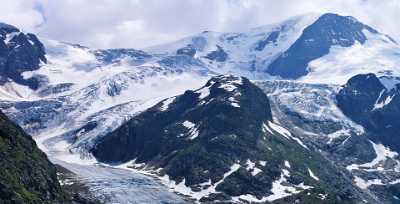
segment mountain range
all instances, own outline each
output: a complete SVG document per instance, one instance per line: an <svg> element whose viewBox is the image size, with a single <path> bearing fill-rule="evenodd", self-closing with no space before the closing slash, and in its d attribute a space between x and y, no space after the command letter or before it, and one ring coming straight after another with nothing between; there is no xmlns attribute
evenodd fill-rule
<svg viewBox="0 0 400 204"><path fill-rule="evenodd" d="M328 13L297 16L277 24L258 27L244 31L227 33L207 31L173 42L140 50L132 49L93 49L80 45L42 38L7 24L0 24L0 106L2 111L34 138L39 148L46 153L51 161L75 173L95 195L105 194L99 199L105 202L131 203L133 197L145 203L342 203L400 203L400 141L397 137L400 119L400 46L394 39L359 21L353 17ZM137 183L145 183L162 193L122 190L142 187ZM106 173L113 184L92 180ZM138 173L148 175L151 179L139 179ZM120 179L130 177L129 186ZM96 169L93 173L84 169ZM126 170L123 174L115 169ZM158 181L159 185L149 182Z"/></svg>

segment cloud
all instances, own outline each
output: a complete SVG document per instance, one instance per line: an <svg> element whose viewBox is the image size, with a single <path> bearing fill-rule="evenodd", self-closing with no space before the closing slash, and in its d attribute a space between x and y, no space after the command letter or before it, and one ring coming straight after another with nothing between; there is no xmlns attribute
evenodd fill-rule
<svg viewBox="0 0 400 204"><path fill-rule="evenodd" d="M3 22L18 26L27 30L35 30L35 27L44 21L43 16L40 12L36 9L37 5L35 1L28 0L24 1L18 0L12 1L14 0L7 0L0 5L0 21Z"/></svg>
<svg viewBox="0 0 400 204"><path fill-rule="evenodd" d="M400 28L396 22L400 17L400 0L334 0L330 1L322 0L304 0L300 1L288 0L183 0L87 0L65 0L61 1L47 0L3 0L1 6L0 21L18 26L28 31L37 33L43 37L99 48L126 47L141 48L171 41L206 30L223 31L237 31L280 21L292 16L310 12L332 12L353 16L385 33L389 34L400 41Z"/></svg>

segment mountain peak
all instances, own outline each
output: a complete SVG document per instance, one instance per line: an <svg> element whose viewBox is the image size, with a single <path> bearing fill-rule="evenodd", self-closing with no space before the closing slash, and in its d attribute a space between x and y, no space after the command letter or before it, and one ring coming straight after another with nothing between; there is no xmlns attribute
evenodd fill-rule
<svg viewBox="0 0 400 204"><path fill-rule="evenodd" d="M329 13L324 13L318 18L323 19L330 19L345 18L349 20L351 20L355 22L359 22L358 21L355 17L351 16L346 16L335 13L327 12Z"/></svg>
<svg viewBox="0 0 400 204"><path fill-rule="evenodd" d="M368 34L380 34L376 30L360 22L353 17L337 15L332 13L328 13L322 15L313 23L304 29L301 35L288 49L269 65L267 72L272 75L280 76L286 78L296 79L309 73L308 66L310 62L323 56L329 54L331 47L335 46L346 47L350 47L357 43L364 44L368 38Z"/></svg>
<svg viewBox="0 0 400 204"><path fill-rule="evenodd" d="M262 123L273 120L268 99L261 89L254 85L247 79L242 77L228 76L217 76L211 78L206 85L195 91L187 91L183 94L178 96L166 99L153 107L135 117L123 126L135 126L139 132L143 127L147 135L161 136L160 141L166 140L168 144L154 148L176 149L179 144L185 145L191 144L195 141L208 141L222 134L225 135L233 134L239 137L256 125L261 131ZM126 161L137 157L138 161L151 159L154 155L148 152L148 154L141 154L148 151L137 144L130 143L121 144L121 149L129 148L136 145L135 151L121 151L114 149L110 149L106 144L111 143L115 144L115 139L120 135L114 135L115 133L126 130L121 127L98 143L93 151L95 156L104 161ZM255 140L260 136L258 133L253 135L246 136ZM145 136L138 132L137 137ZM108 155L109 150L114 153ZM246 118L245 122L239 119ZM150 130L147 126L153 126Z"/></svg>
<svg viewBox="0 0 400 204"><path fill-rule="evenodd" d="M345 181L335 177L337 170L321 157L315 154L296 137L278 123L273 122L268 98L262 90L244 77L226 76L217 76L212 78L200 89L193 91L187 91L182 95L167 99L136 116L103 138L92 151L94 156L101 161L110 162L127 162L133 167L142 162L143 170L159 169L157 171L171 188L178 192L191 197L200 202L229 201L236 203L250 202L254 201L261 202L273 201L294 195L314 197L315 202L320 199L310 195L319 194L309 189L319 188L333 199L337 196L347 199L340 190L329 188L327 183L337 179ZM282 195L276 191L276 183L285 191L289 189L297 189L290 193ZM316 166L314 161L327 164L323 170ZM310 176L311 168L319 178Z"/></svg>
<svg viewBox="0 0 400 204"><path fill-rule="evenodd" d="M0 22L0 30L3 30L7 32L15 32L20 30L16 27L12 25Z"/></svg>
<svg viewBox="0 0 400 204"><path fill-rule="evenodd" d="M31 78L25 79L21 74L26 71L31 71L39 69L41 63L46 63L45 50L44 46L34 34L21 32L21 30L13 26L4 23L0 23L0 58L2 59L0 63L0 84L3 84L7 82L11 81L15 82L19 84L28 86L33 89L37 89L39 85L39 80L35 78Z"/></svg>

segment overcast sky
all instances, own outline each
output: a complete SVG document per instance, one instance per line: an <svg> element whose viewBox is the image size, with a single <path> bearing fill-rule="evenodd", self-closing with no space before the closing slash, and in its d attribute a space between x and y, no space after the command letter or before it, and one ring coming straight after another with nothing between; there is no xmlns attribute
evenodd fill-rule
<svg viewBox="0 0 400 204"><path fill-rule="evenodd" d="M345 15L351 15L400 41L400 27L398 23L400 16L400 0L1 0L0 11L0 21L18 26L26 31L36 33L43 37L99 48L114 48L123 47L142 48L162 43L176 40L180 38L206 30L221 31L233 31L278 22L292 16L312 12L333 12Z"/></svg>

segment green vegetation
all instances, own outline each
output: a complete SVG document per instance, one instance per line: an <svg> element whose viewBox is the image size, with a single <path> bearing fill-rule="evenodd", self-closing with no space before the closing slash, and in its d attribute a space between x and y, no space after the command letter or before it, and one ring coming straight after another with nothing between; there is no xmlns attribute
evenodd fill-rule
<svg viewBox="0 0 400 204"><path fill-rule="evenodd" d="M60 203L68 203L66 197L57 181L56 172L54 165L50 163L45 154L38 149L35 143L30 136L24 133L22 129L8 119L4 114L0 113L0 164L1 168L0 175L0 203L29 203L36 204L49 203L53 204Z"/></svg>

